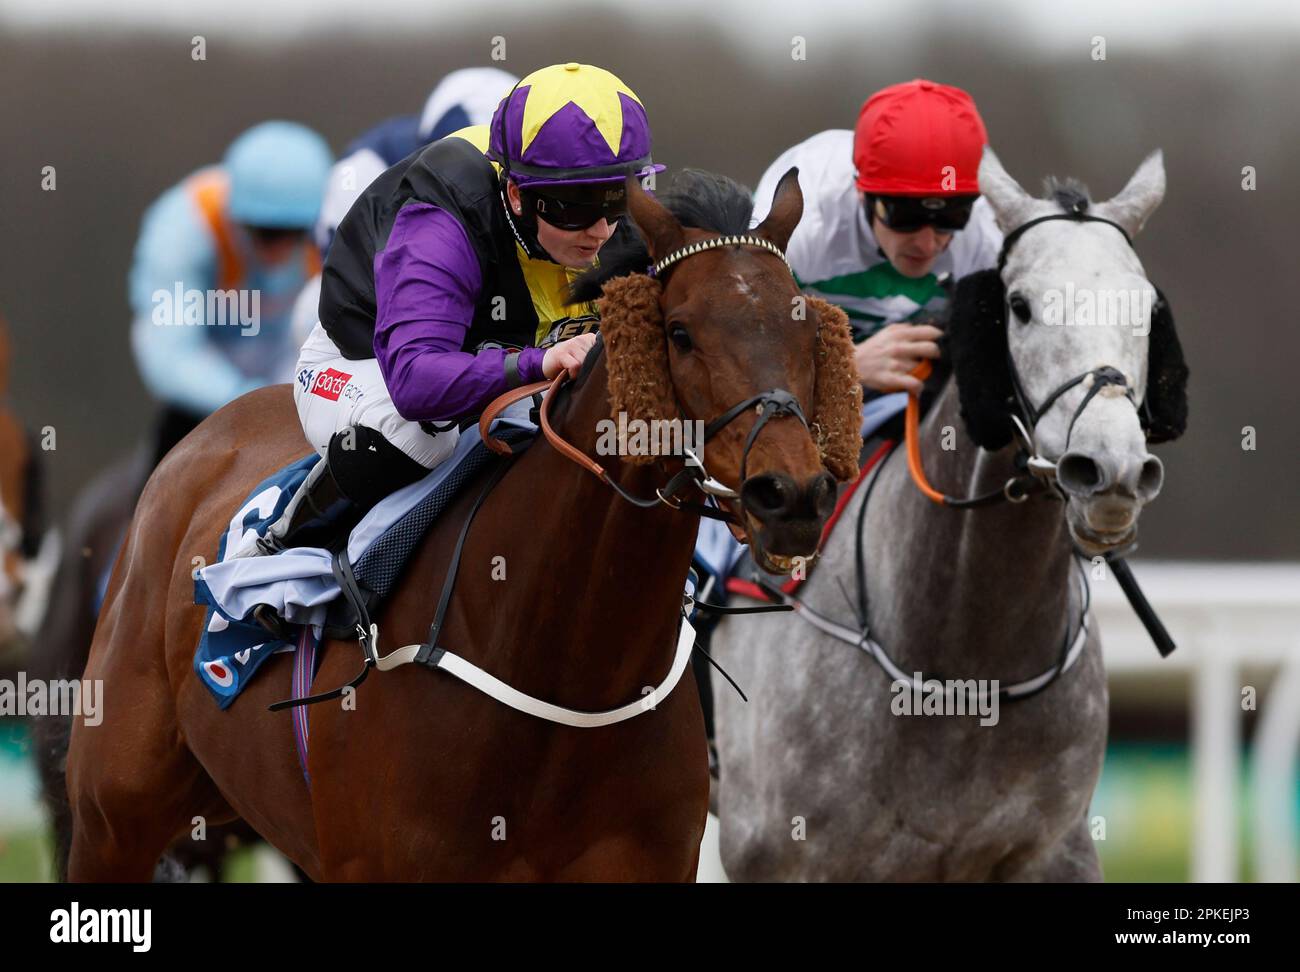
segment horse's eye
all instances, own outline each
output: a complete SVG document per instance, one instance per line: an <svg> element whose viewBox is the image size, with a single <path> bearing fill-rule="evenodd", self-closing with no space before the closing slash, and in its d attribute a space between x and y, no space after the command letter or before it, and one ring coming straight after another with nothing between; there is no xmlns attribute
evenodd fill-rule
<svg viewBox="0 0 1300 972"><path fill-rule="evenodd" d="M1012 294L1009 299L1009 306L1018 319L1023 323L1028 323L1030 319L1030 307L1028 302L1021 294Z"/></svg>
<svg viewBox="0 0 1300 972"><path fill-rule="evenodd" d="M693 344L689 335L685 329L679 325L673 325L669 331L669 338L677 349L682 352L690 352L693 348Z"/></svg>

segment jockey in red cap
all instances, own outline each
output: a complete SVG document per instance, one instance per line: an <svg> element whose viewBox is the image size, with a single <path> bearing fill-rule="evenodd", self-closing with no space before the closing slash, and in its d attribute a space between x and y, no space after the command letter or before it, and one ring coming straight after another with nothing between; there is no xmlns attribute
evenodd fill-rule
<svg viewBox="0 0 1300 972"><path fill-rule="evenodd" d="M763 218L762 201L771 199L776 182L791 166L798 166L805 203L804 216L791 239L787 256L806 291L838 304L849 314L858 344L856 361L860 377L869 394L919 390L920 383L908 373L924 358L939 358L939 329L929 324L947 302L945 286L968 273L995 265L1002 238L987 204L979 198L978 170L987 134L971 95L955 87L920 79L885 88L868 98L860 113L855 131L833 130L818 134L782 154L767 171L757 188L755 219ZM901 395L884 402L877 397L866 409L902 410Z"/></svg>

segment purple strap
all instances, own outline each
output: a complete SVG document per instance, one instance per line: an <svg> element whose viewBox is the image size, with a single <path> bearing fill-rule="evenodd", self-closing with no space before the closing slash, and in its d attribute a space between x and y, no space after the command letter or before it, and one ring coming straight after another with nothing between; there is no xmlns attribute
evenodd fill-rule
<svg viewBox="0 0 1300 972"><path fill-rule="evenodd" d="M303 698L310 694L316 671L319 642L311 625L304 625L295 651L291 694L291 698ZM293 725L296 748L305 782L310 790L311 782L308 767L309 706L301 705L292 710Z"/></svg>

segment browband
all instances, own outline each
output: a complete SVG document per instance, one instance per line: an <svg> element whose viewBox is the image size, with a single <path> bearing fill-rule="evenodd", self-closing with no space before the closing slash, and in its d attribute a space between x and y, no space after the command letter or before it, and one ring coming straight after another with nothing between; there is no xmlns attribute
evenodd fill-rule
<svg viewBox="0 0 1300 972"><path fill-rule="evenodd" d="M782 250L770 241L754 235L746 234L724 236L692 243L672 252L652 266L649 271L649 276L658 277L670 266L684 258L704 251L734 245L744 245L757 247L768 251L780 257L793 276L794 272Z"/></svg>
<svg viewBox="0 0 1300 972"><path fill-rule="evenodd" d="M1079 222L1089 221L1105 223L1117 229L1124 237L1129 246L1133 246L1132 240L1128 232L1120 224L1108 219L1088 214L1081 209L1076 209L1068 212L1050 214L1035 218L1023 223L1006 236L999 254L997 266L999 273L1003 270L1011 247L1025 231L1043 222L1055 220L1067 220Z"/></svg>

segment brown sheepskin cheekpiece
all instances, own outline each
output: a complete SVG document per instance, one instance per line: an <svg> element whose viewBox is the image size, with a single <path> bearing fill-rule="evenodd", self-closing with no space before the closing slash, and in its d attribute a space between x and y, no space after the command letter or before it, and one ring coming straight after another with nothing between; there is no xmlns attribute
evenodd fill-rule
<svg viewBox="0 0 1300 972"><path fill-rule="evenodd" d="M599 306L601 318L600 329L606 348L609 398L613 417L625 412L629 420L639 420L647 423L675 418L679 413L673 397L664 328L660 306L661 285L658 281L642 274L631 274L605 283ZM658 461L655 455L623 456L629 464L648 465Z"/></svg>
<svg viewBox="0 0 1300 972"><path fill-rule="evenodd" d="M639 420L647 423L679 417L673 394L664 329L660 308L661 284L647 275L633 274L606 282L600 303L601 331L606 348L609 399L614 418L624 412L629 420ZM862 393L853 362L853 345L846 315L840 308L816 297L806 298L818 321L818 341L811 429L827 470L840 481L852 480L858 473ZM657 461L654 455L624 456L629 463L644 465Z"/></svg>
<svg viewBox="0 0 1300 972"><path fill-rule="evenodd" d="M811 427L826 469L841 482L853 479L858 474L858 460L862 442L860 437L862 392L854 364L854 348L846 314L842 309L820 298L805 296L818 318L818 344L814 392L815 400Z"/></svg>

